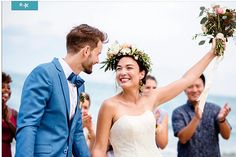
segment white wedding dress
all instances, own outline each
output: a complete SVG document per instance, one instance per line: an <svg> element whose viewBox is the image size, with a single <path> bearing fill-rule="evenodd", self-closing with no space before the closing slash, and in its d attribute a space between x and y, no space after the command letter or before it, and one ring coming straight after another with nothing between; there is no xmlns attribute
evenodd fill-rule
<svg viewBox="0 0 236 157"><path fill-rule="evenodd" d="M152 111L147 111L142 114L137 116L135 116L125 115L119 118L113 125L110 131L110 141L114 151L114 156L117 157L162 157L158 148L156 145L155 138L155 129L156 121Z"/></svg>

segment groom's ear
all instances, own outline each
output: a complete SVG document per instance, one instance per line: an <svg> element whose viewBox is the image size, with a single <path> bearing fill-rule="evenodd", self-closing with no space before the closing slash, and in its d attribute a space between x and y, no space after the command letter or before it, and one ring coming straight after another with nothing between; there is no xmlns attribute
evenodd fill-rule
<svg viewBox="0 0 236 157"><path fill-rule="evenodd" d="M83 55L83 56L88 57L90 55L91 51L90 50L90 46L86 45L85 47L81 49L81 51Z"/></svg>

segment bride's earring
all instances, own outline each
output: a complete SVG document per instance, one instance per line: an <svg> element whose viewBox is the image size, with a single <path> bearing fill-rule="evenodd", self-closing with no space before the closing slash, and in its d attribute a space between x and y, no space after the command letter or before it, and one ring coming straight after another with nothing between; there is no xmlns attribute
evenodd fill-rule
<svg viewBox="0 0 236 157"><path fill-rule="evenodd" d="M142 80L140 80L139 83L139 92L142 93L143 89L143 85L144 85Z"/></svg>

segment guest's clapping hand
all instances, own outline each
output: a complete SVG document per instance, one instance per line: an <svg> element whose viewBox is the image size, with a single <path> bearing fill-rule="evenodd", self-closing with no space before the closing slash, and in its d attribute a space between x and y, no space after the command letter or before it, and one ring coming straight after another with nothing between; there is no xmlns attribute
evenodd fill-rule
<svg viewBox="0 0 236 157"><path fill-rule="evenodd" d="M230 106L226 103L224 106L225 107L222 107L218 115L218 119L220 123L221 122L225 121L225 120L227 116L231 110Z"/></svg>
<svg viewBox="0 0 236 157"><path fill-rule="evenodd" d="M202 117L202 112L200 108L199 107L199 102L198 102L195 107L195 116L197 119L201 119Z"/></svg>
<svg viewBox="0 0 236 157"><path fill-rule="evenodd" d="M92 119L91 114L90 116L87 112L83 112L82 117L83 122L83 126L89 130L92 129Z"/></svg>

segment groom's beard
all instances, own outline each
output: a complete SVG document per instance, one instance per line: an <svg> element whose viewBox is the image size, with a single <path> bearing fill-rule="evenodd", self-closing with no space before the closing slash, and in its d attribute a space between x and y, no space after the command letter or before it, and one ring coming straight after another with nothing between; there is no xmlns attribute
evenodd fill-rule
<svg viewBox="0 0 236 157"><path fill-rule="evenodd" d="M88 74L91 74L92 73L93 63L91 62L89 62L89 59L87 63L83 65L83 69L85 69L83 71Z"/></svg>

